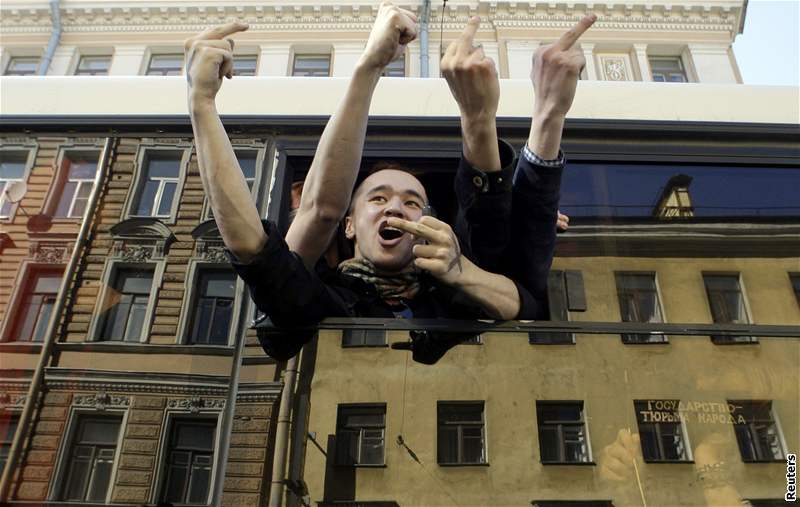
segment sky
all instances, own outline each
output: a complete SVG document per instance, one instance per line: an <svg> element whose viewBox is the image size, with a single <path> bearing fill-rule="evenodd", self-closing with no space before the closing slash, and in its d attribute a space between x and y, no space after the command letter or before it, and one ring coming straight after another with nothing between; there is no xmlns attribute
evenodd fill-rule
<svg viewBox="0 0 800 507"><path fill-rule="evenodd" d="M743 33L736 36L733 49L745 84L760 85L783 85L800 86L800 0L749 0Z"/></svg>

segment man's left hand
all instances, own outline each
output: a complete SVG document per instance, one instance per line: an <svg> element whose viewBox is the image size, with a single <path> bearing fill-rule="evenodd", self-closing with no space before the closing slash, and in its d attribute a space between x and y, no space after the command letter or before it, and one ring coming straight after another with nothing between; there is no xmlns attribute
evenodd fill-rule
<svg viewBox="0 0 800 507"><path fill-rule="evenodd" d="M418 223L394 217L388 218L387 225L411 234L420 239L426 240L428 244L418 244L413 247L414 261L415 266L430 273L436 278L449 285L454 284L463 272L462 255L456 235L448 224L430 216L423 216Z"/></svg>

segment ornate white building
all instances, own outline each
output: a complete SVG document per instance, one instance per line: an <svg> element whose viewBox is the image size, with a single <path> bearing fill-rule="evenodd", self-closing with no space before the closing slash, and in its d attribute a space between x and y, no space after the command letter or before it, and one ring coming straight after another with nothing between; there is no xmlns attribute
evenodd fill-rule
<svg viewBox="0 0 800 507"><path fill-rule="evenodd" d="M237 19L251 24L249 31L236 37L239 75L270 76L309 75L348 76L362 50L378 6L379 1L246 1L192 2L184 0L151 1L115 0L100 3L81 0L44 1L10 0L0 5L0 64L4 74L40 73L50 75L104 74L121 76L180 73L183 39L209 26ZM437 77L440 47L455 38L471 15L480 15L483 21L478 36L487 54L496 60L502 78L527 78L532 54L539 45L554 40L586 12L598 13L599 21L580 41L588 60L583 79L615 81L683 81L719 84L743 82L730 45L743 28L747 2L743 0L639 0L635 2L532 2L465 0L404 1L397 2L417 14L427 35L412 43L404 61L396 62L390 74L412 77ZM49 65L46 47L56 39ZM60 38L51 36L60 28Z"/></svg>

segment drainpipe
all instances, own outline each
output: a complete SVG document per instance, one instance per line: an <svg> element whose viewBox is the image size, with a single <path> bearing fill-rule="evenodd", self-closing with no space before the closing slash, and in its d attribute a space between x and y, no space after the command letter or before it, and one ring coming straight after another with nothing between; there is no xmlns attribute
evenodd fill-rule
<svg viewBox="0 0 800 507"><path fill-rule="evenodd" d="M422 11L420 22L420 76L424 78L429 77L429 28L430 4L430 0L423 0Z"/></svg>
<svg viewBox="0 0 800 507"><path fill-rule="evenodd" d="M44 379L44 370L50 361L58 335L57 331L60 319L66 303L67 295L73 277L80 260L82 251L86 245L92 223L92 214L96 209L104 180L108 171L108 165L112 143L112 138L106 138L101 156L100 165L97 171L87 206L85 210L80 229L64 275L61 280L55 303L48 323L42 348L36 368L32 377L23 408L0 482L0 504L7 502L14 471L23 449L23 442L28 438L28 430Z"/></svg>
<svg viewBox="0 0 800 507"><path fill-rule="evenodd" d="M58 45L62 31L59 0L50 0L50 8L53 27L49 41L37 72L38 75L46 75L53 57L55 51Z"/></svg>
<svg viewBox="0 0 800 507"><path fill-rule="evenodd" d="M238 392L244 344L245 343L244 332L237 332L235 342L225 408L221 426L221 437L217 447L217 468L213 488L212 506L218 506L222 504L222 499L233 423ZM238 283L239 301L246 301L245 288L240 279ZM237 330L240 330L246 317L242 316Z"/></svg>
<svg viewBox="0 0 800 507"><path fill-rule="evenodd" d="M297 376L298 355L288 360L284 374L284 384L282 392L276 429L275 447L273 460L269 507L281 507L285 488L285 473L288 449L288 442L290 434L291 410L292 402Z"/></svg>

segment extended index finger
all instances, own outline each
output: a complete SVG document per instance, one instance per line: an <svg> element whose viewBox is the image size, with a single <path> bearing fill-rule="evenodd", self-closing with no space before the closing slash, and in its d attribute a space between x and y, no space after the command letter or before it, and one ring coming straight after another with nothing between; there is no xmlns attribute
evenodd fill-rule
<svg viewBox="0 0 800 507"><path fill-rule="evenodd" d="M574 26L569 30L563 34L556 44L558 46L563 50L570 49L577 41L594 23L597 19L596 14L587 14Z"/></svg>
<svg viewBox="0 0 800 507"><path fill-rule="evenodd" d="M249 28L249 24L238 22L232 22L227 24L207 29L198 35L196 39L222 39L235 33L244 31Z"/></svg>
<svg viewBox="0 0 800 507"><path fill-rule="evenodd" d="M431 241L436 240L437 238L438 231L422 223L409 221L395 217L390 217L387 222L388 225L409 233L415 236Z"/></svg>

